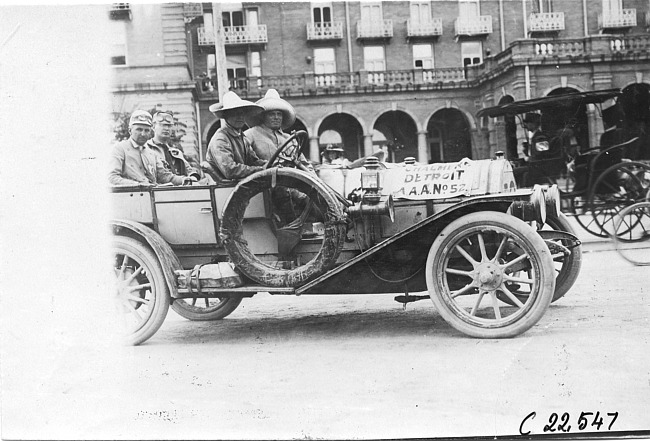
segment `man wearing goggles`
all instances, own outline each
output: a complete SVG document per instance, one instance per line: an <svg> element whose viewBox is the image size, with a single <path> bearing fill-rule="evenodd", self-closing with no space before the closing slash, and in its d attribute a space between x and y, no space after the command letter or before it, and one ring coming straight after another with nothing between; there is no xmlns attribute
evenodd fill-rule
<svg viewBox="0 0 650 441"><path fill-rule="evenodd" d="M175 175L183 177L188 177L194 182L201 179L201 175L197 168L192 167L180 149L171 146L170 142L173 135L174 125L174 119L171 112L156 112L153 117L153 138L147 141L146 145L162 160L165 167Z"/></svg>
<svg viewBox="0 0 650 441"><path fill-rule="evenodd" d="M146 144L150 137L152 128L152 117L147 111L137 110L130 116L129 127L130 138L114 145L109 164L109 183L118 186L153 186L161 184L183 185L191 182L189 177L177 176L165 167L162 161Z"/></svg>

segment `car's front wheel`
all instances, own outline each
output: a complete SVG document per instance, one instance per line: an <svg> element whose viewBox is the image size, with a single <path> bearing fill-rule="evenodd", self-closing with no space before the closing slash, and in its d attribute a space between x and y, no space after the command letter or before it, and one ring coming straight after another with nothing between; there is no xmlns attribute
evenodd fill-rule
<svg viewBox="0 0 650 441"><path fill-rule="evenodd" d="M553 263L549 250L539 235L525 222L504 213L484 211L466 215L450 223L437 237L430 249L426 264L426 283L431 298L440 315L454 328L470 336L482 338L503 338L516 336L526 331L541 319L552 299L555 286L555 279ZM510 291L508 283L516 283L528 293L523 300ZM507 296L514 306L499 300L500 295Z"/></svg>

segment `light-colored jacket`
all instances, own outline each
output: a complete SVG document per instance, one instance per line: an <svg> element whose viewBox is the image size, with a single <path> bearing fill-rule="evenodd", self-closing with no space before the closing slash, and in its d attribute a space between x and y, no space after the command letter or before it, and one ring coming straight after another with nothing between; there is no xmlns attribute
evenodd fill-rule
<svg viewBox="0 0 650 441"><path fill-rule="evenodd" d="M245 131L244 134L259 158L268 161L281 145L282 146L291 136L279 130L273 130L260 124ZM312 172L314 171L312 164L301 154L299 157L299 161Z"/></svg>
<svg viewBox="0 0 650 441"><path fill-rule="evenodd" d="M145 184L164 184L170 182L175 185L182 185L185 178L181 176L177 176L167 169L156 153L146 146L137 146L130 138L114 145L109 160L109 184L117 186L123 186Z"/></svg>

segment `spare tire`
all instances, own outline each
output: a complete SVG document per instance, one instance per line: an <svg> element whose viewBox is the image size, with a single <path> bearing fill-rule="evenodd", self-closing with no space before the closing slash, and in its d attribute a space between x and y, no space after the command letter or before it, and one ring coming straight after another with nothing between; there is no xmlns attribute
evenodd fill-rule
<svg viewBox="0 0 650 441"><path fill-rule="evenodd" d="M346 232L346 214L343 206L331 190L316 178L305 172L291 168L274 168L256 173L240 181L227 200L223 211L220 232L220 237L232 261L241 272L251 279L265 286L276 287L297 287L321 275L334 265L342 249ZM317 254L309 262L292 269L282 269L266 264L251 252L246 241L242 238L243 232L242 225L244 214L251 198L258 194L271 189L276 186L293 188L307 195L313 204L322 214L325 228L323 242Z"/></svg>

